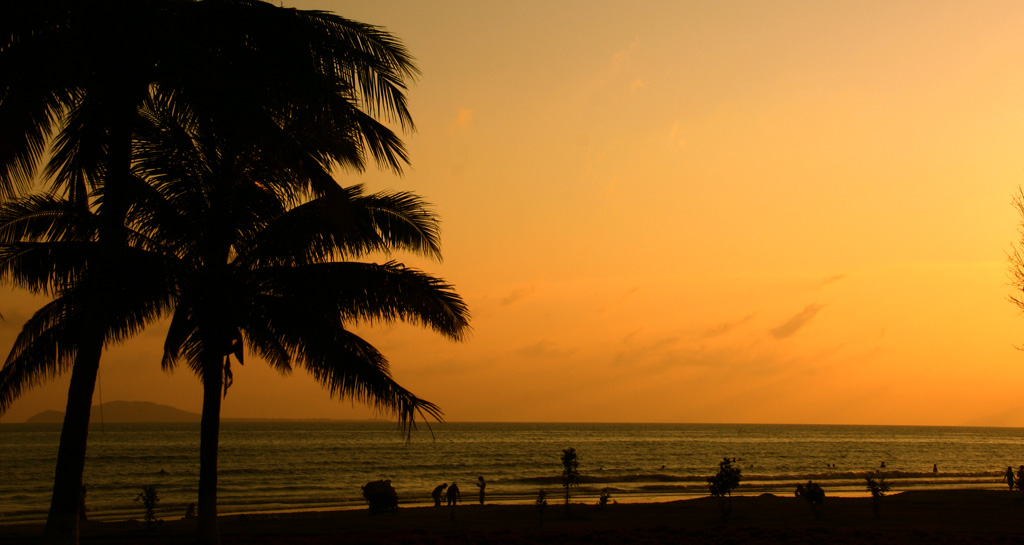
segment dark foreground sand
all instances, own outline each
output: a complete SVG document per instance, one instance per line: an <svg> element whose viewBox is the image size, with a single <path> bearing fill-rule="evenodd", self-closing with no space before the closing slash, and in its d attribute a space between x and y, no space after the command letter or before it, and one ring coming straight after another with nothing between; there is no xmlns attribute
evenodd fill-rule
<svg viewBox="0 0 1024 545"><path fill-rule="evenodd" d="M733 497L733 515L723 523L716 498L707 498L661 503L611 504L601 511L594 505L573 504L567 518L563 504L552 503L546 509L541 523L534 505L459 505L453 513L447 507L400 508L397 514L370 514L364 510L222 517L221 527L224 544L350 544L409 545L528 544L614 544L618 545L666 543L709 544L826 543L935 544L1024 543L1024 500L1017 492L973 490L909 491L883 498L880 518L874 516L870 498L828 498L818 518L804 501L790 496ZM155 544L181 544L194 542L195 521L173 520L147 532L138 521L98 523L89 521L82 529L82 543ZM0 544L40 543L41 525L0 526Z"/></svg>

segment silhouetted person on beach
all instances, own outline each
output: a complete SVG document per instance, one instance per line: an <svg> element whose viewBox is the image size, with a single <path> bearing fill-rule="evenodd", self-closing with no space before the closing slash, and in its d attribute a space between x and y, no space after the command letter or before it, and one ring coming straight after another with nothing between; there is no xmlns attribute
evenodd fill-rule
<svg viewBox="0 0 1024 545"><path fill-rule="evenodd" d="M447 504L453 507L459 502L461 502L461 496L460 491L456 482L453 482L448 488L446 494Z"/></svg>
<svg viewBox="0 0 1024 545"><path fill-rule="evenodd" d="M434 488L431 494L434 501L435 508L441 506L442 497L444 492L448 485L445 483L443 483Z"/></svg>
<svg viewBox="0 0 1024 545"><path fill-rule="evenodd" d="M1015 481L1014 471L1012 466L1008 466L1004 474L1003 481L1007 483L1010 491L1012 491L1014 487Z"/></svg>
<svg viewBox="0 0 1024 545"><path fill-rule="evenodd" d="M886 465L884 461L882 461L880 467L881 468L886 468Z"/></svg>
<svg viewBox="0 0 1024 545"><path fill-rule="evenodd" d="M1020 465L1017 472L1015 484L1019 490L1024 491L1024 465Z"/></svg>
<svg viewBox="0 0 1024 545"><path fill-rule="evenodd" d="M484 505L485 496L485 492L486 484L483 477L479 476L476 484L479 490L479 501L480 505Z"/></svg>

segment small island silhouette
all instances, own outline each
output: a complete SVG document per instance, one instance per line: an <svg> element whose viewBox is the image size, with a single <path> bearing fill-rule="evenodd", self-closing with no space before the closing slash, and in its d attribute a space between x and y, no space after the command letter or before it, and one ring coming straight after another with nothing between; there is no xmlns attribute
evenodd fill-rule
<svg viewBox="0 0 1024 545"><path fill-rule="evenodd" d="M99 416L101 411L103 421L110 423L155 423L200 422L201 414L181 410L171 406L142 401L113 401L98 405L94 405L90 411L95 417L94 421L99 423ZM47 410L37 414L27 419L24 423L62 423L64 418L64 411Z"/></svg>

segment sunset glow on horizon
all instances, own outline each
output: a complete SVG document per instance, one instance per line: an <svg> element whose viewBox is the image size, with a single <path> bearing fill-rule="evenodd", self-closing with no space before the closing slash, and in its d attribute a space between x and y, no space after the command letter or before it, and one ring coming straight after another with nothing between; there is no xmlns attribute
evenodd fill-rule
<svg viewBox="0 0 1024 545"><path fill-rule="evenodd" d="M1024 8L1021 2L611 2L338 1L305 0L289 3L384 27L409 47L423 75L408 91L417 132L404 135L412 163L401 177L379 170L337 173L340 184L416 192L434 205L443 222L443 264L403 255L390 256L452 282L471 308L473 332L465 343L454 343L405 323L357 328L388 357L398 383L442 408L449 421L793 423L1023 426L1024 317L1013 304L1006 254L1021 237L1012 198L1024 182ZM106 352L94 401L142 400L200 412L203 388L186 367L169 376L159 369L166 323ZM223 402L223 417L366 418L373 411L331 397L300 369L287 378L249 357ZM64 410L69 374L25 393L0 420L18 423L43 410ZM23 322L44 300L7 290L0 304L0 347L6 354Z"/></svg>

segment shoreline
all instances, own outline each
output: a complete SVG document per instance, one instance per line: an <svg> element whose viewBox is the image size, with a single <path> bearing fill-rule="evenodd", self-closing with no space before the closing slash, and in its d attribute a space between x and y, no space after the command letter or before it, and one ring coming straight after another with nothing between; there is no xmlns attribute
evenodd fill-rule
<svg viewBox="0 0 1024 545"><path fill-rule="evenodd" d="M262 503L222 503L219 507L220 517L248 516L253 517L309 512L359 511L367 508L365 499L353 497L349 500L318 503L303 501L294 505ZM709 496L707 484L685 488L673 487L649 487L649 490L625 492L611 488L611 499L622 504L668 503L693 500ZM908 492L979 491L1007 492L1006 484L997 483L994 478L984 481L953 480L943 484L929 483L916 483L911 479L890 480L894 490L890 495ZM734 493L734 497L750 497L761 496L792 497L794 489L807 481L794 479L785 483L759 484L741 484ZM829 498L869 498L862 480L814 480L823 487ZM140 516L141 506L135 505L130 507L88 509L90 522L121 522ZM0 531L15 526L43 525L47 516L44 508L30 518L22 514L0 512ZM487 504L504 506L531 505L537 497L537 493L525 494L499 493L487 495ZM185 511L188 504L177 502L161 502L157 510L159 515L167 520L177 520ZM431 500L423 494L414 498L407 498L400 489L398 505L402 509L414 509L432 506ZM573 502L597 504L600 490L592 486L578 488L572 495ZM559 499L561 490L546 486L550 505L552 498ZM475 494L465 495L466 503L475 502Z"/></svg>
<svg viewBox="0 0 1024 545"><path fill-rule="evenodd" d="M219 506L220 517L269 517L299 513L324 513L366 510L365 499L344 502L304 503L295 506L259 504L223 504ZM689 488L657 487L641 492L627 492L611 489L611 500L622 504L654 504L693 500L708 497L707 484ZM936 487L933 483L915 483L904 479L890 482L894 488L890 495L907 492L986 491L1007 492L1005 484L994 482L959 482ZM796 485L807 481L794 481L785 483L759 484L742 483L733 497L773 496L790 498ZM870 498L864 486L863 481L840 482L816 481L824 487L829 498ZM142 508L137 505L129 509L89 511L89 522L116 523L134 519L140 515ZM536 494L498 494L488 494L487 505L512 506L533 505ZM44 509L31 519L6 517L0 512L0 530L14 526L26 526L45 523L46 513ZM157 510L159 515L169 521L176 521L186 510L187 504L161 503ZM573 503L596 504L600 489L580 487L573 494ZM430 498L404 499L400 490L399 507L404 510L432 507ZM550 503L560 497L560 489L545 487ZM466 504L475 503L475 495L466 494Z"/></svg>
<svg viewBox="0 0 1024 545"><path fill-rule="evenodd" d="M1024 497L1020 492L960 489L952 490L916 490L901 492L882 498L879 517L875 517L870 497L828 497L816 517L806 502L791 496L762 495L732 497L732 515L723 522L718 499L707 497L662 502L610 504L603 509L593 504L572 503L568 515L557 497L550 497L541 519L534 504L464 504L455 507L402 507L394 514L370 514L366 508L325 511L224 515L219 520L224 543L300 543L311 545L334 543L371 543L448 544L478 542L506 544L615 542L640 544L683 541L695 543L781 543L813 541L836 543L986 543L1019 540ZM195 520L166 520L150 531L139 521L85 522L81 532L81 543L136 542L173 544L193 542L195 537ZM42 543L42 523L2 525L6 544Z"/></svg>

